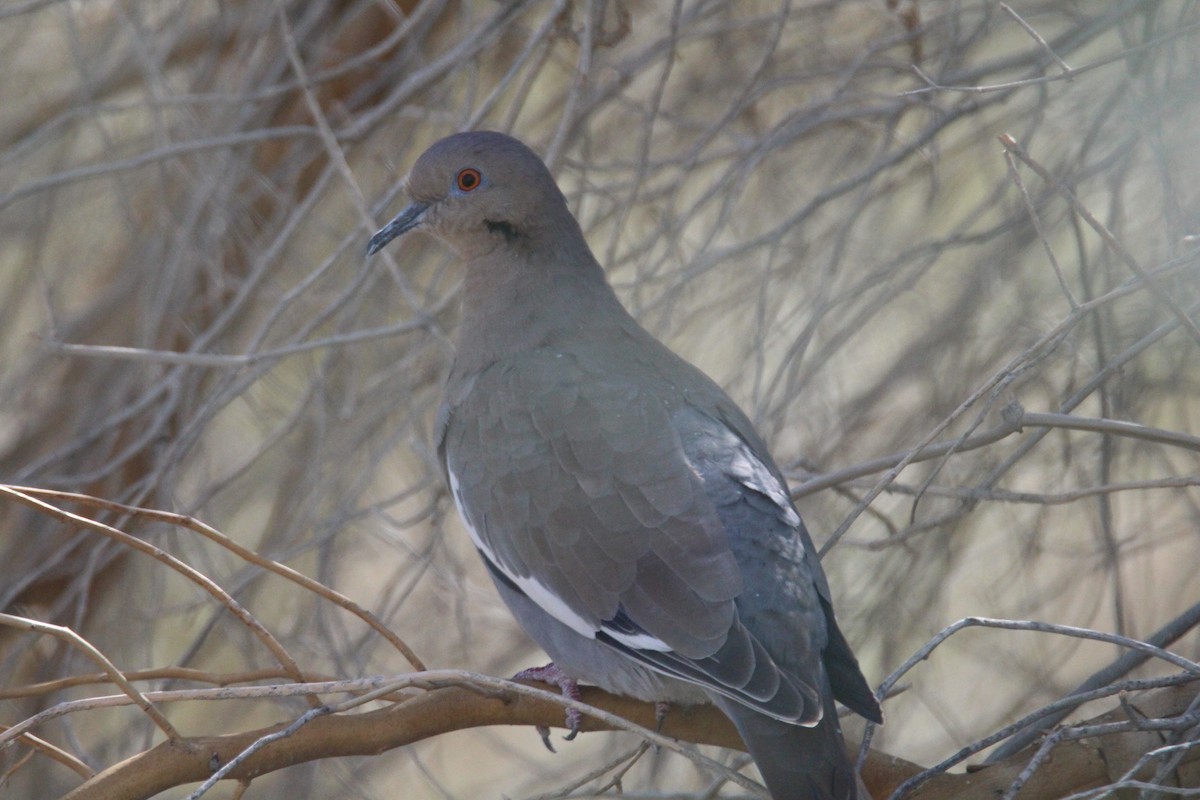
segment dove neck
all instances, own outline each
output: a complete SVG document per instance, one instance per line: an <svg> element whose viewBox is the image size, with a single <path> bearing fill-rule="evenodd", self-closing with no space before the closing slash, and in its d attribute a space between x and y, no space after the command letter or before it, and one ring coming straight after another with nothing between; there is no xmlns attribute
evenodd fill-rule
<svg viewBox="0 0 1200 800"><path fill-rule="evenodd" d="M579 246L548 251L543 248L511 249L500 259L493 255L468 263L464 282L456 373L469 374L513 355L575 339L589 340L614 327L636 326L609 285L603 271L580 236Z"/></svg>

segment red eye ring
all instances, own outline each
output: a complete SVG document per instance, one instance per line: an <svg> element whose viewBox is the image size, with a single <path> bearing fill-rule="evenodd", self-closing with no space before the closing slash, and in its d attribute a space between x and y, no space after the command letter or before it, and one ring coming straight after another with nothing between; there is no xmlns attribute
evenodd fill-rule
<svg viewBox="0 0 1200 800"><path fill-rule="evenodd" d="M471 192L478 188L482 182L482 176L478 169L472 168L466 168L459 171L455 180L456 187L461 191L466 192Z"/></svg>

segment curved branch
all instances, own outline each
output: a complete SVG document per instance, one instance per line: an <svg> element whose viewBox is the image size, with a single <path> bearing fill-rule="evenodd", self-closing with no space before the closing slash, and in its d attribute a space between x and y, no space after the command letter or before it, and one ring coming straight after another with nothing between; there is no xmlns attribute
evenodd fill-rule
<svg viewBox="0 0 1200 800"><path fill-rule="evenodd" d="M450 732L492 725L564 727L563 705L553 699L528 696L512 691L487 694L457 686L437 689L383 709L352 715L330 715L313 719L290 736L263 747L229 774L232 779L246 780L301 763L334 757L378 754ZM201 781L263 737L287 727L285 723L267 728L219 736L190 737L174 743L167 742L106 769L65 796L62 800L141 800L176 786ZM694 743L745 749L735 729L724 715L713 706L671 707L660 729L663 735ZM609 694L594 687L581 687L583 702L651 730L656 726L654 705ZM879 796L920 771L919 767L899 759L872 752L864 770L864 780ZM585 715L581 730L585 732L616 729Z"/></svg>
<svg viewBox="0 0 1200 800"><path fill-rule="evenodd" d="M264 774L301 763L333 757L378 754L450 732L492 725L564 727L563 706L556 698L525 695L515 691L481 693L479 689L455 686L440 688L383 709L355 715L331 715L315 718L286 738L267 744L229 774L232 779L247 781ZM1132 768L1146 752L1144 737L1155 734L1138 721L1165 721L1186 713L1200 691L1196 682L1145 693L1081 725L1107 725L1108 734L1083 740L1064 739L1053 748L1053 760L1026 778L1020 797L1047 800L1111 782L1113 776ZM195 737L161 745L111 767L67 794L62 800L143 800L175 786L201 781L263 737L284 729L289 722L267 728L220 736ZM864 782L875 797L903 797L916 800L993 800L1020 778L1029 765L1030 751L1023 751L998 764L965 773L936 775L912 782L921 768L904 760L872 750L863 769ZM732 724L712 706L672 707L662 726L663 735L691 742L744 749ZM606 693L594 687L582 687L583 702L652 730L655 725L654 705ZM1200 748L1189 749L1177 771L1200 769ZM585 716L581 731L613 731L616 727ZM894 795L906 782L914 791Z"/></svg>

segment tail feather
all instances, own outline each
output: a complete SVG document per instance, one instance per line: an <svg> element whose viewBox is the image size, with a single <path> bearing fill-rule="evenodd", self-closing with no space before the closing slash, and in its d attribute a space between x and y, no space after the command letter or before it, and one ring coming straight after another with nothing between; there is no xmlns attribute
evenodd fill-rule
<svg viewBox="0 0 1200 800"><path fill-rule="evenodd" d="M823 661L827 670L834 697L850 709L867 719L878 724L883 724L883 714L879 703L862 673L856 658L833 616L832 608L823 601L829 639L823 655Z"/></svg>
<svg viewBox="0 0 1200 800"><path fill-rule="evenodd" d="M804 727L776 720L723 697L714 696L713 700L734 723L756 763L773 800L871 800L858 790L859 783L845 748L831 692L826 686L824 716L816 726Z"/></svg>

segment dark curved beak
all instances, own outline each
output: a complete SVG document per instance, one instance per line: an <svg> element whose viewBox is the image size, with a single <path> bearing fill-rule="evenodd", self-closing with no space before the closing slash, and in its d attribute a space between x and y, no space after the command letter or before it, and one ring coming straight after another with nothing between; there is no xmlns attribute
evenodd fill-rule
<svg viewBox="0 0 1200 800"><path fill-rule="evenodd" d="M412 203L380 230L372 236L368 245L367 256L371 256L383 248L391 241L420 224L423 215L429 207L429 203Z"/></svg>

